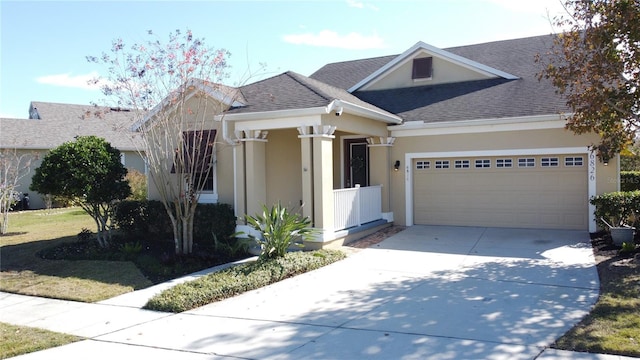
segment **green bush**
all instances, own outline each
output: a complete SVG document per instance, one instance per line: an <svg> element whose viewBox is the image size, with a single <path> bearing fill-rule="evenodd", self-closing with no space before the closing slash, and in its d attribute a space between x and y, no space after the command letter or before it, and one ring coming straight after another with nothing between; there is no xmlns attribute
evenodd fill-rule
<svg viewBox="0 0 640 360"><path fill-rule="evenodd" d="M247 223L253 228L260 233L262 237L258 238L251 235L248 236L257 242L261 247L260 259L273 258L284 256L292 245L296 244L296 241L305 239L311 236L315 231L311 226L311 220L297 213L291 212L279 203L269 209L263 205L263 212L254 216L246 216Z"/></svg>
<svg viewBox="0 0 640 360"><path fill-rule="evenodd" d="M147 177L141 172L135 169L129 168L127 174L125 178L128 181L131 188L131 195L126 199L130 200L134 200L143 201L147 199Z"/></svg>
<svg viewBox="0 0 640 360"><path fill-rule="evenodd" d="M274 283L293 276L319 268L344 258L345 254L341 251L323 249L311 252L293 252L279 258L259 260L255 262L245 263L204 276L196 280L180 284L162 292L150 299L144 308L158 311L175 312L182 312Z"/></svg>
<svg viewBox="0 0 640 360"><path fill-rule="evenodd" d="M620 171L620 191L631 191L640 190L640 171Z"/></svg>
<svg viewBox="0 0 640 360"><path fill-rule="evenodd" d="M601 220L603 219L609 224L613 226L631 225L637 228L638 222L638 215L640 215L640 191L625 191L607 193L593 197L589 202L596 207L594 212L598 225L602 228L608 229L608 226Z"/></svg>
<svg viewBox="0 0 640 360"><path fill-rule="evenodd" d="M118 228L122 230L127 237L142 236L149 236L155 238L170 239L173 235L170 220L162 203L154 200L126 200L119 203L115 210L114 221ZM205 248L215 247L214 236L218 239L227 239L234 233L236 222L234 212L231 206L227 204L199 204L196 210L194 220L194 239Z"/></svg>

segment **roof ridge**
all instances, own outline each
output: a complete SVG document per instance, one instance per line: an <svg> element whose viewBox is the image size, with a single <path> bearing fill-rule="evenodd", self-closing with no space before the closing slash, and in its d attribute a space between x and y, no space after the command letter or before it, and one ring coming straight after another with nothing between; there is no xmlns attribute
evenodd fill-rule
<svg viewBox="0 0 640 360"><path fill-rule="evenodd" d="M298 83L310 90L324 99L328 101L334 100L334 98L323 91L310 84L311 80L322 84L326 86L332 86L317 80L315 80L300 74L293 71L288 71L283 74L288 76Z"/></svg>

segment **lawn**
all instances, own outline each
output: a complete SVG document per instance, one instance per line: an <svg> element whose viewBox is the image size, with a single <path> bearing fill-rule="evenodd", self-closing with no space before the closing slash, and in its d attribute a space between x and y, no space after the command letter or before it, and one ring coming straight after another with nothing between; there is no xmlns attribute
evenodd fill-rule
<svg viewBox="0 0 640 360"><path fill-rule="evenodd" d="M77 242L77 235L84 229L94 230L95 223L81 208L63 208L48 211L40 210L11 213L9 223L9 233L0 236L0 291L87 302L95 302L138 289L150 286L151 283L132 262L113 261L67 260L45 260L37 255L41 251L68 242Z"/></svg>
<svg viewBox="0 0 640 360"><path fill-rule="evenodd" d="M554 344L555 348L585 352L614 354L640 357L640 252L620 253L619 248L612 246L606 237L597 237L592 241L600 279L600 297L590 314Z"/></svg>
<svg viewBox="0 0 640 360"><path fill-rule="evenodd" d="M3 341L0 341L0 359L5 359L16 356L49 348L63 345L77 341L82 339L75 336L53 332L41 329L22 326L17 326L4 323L0 323L0 337Z"/></svg>

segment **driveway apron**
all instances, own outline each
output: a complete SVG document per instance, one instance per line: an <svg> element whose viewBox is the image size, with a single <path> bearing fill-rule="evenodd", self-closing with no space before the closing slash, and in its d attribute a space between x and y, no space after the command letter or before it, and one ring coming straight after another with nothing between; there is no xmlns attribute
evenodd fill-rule
<svg viewBox="0 0 640 360"><path fill-rule="evenodd" d="M413 226L367 249L362 250L335 264L232 298L179 314L162 317L94 337L89 340L55 349L56 355L65 356L64 349L86 349L93 343L101 354L135 348L136 354L147 348L160 358L178 354L199 359L218 359L228 357L252 359L533 359L541 356L549 345L586 315L597 299L599 285L588 233L576 231L434 226ZM46 351L25 356L34 359ZM547 355L546 359L561 357Z"/></svg>

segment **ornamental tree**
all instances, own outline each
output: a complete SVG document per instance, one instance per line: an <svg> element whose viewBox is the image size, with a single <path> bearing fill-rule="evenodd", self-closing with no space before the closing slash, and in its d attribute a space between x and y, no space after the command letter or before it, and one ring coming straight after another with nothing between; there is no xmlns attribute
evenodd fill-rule
<svg viewBox="0 0 640 360"><path fill-rule="evenodd" d="M5 148L0 151L0 234L6 234L8 230L8 226L9 218L8 214L11 207L18 199L19 194L20 180L29 173L34 154L28 153L20 153L16 148Z"/></svg>
<svg viewBox="0 0 640 360"><path fill-rule="evenodd" d="M600 143L591 145L602 161L606 161L629 145L633 144L640 119L640 14L640 2L636 0L564 0L566 15L553 18L554 25L567 30L557 36L551 51L545 55L539 55L537 60L546 66L538 77L551 80L559 93L565 96L568 104L575 114L568 119L567 128L578 134L594 132L601 136Z"/></svg>
<svg viewBox="0 0 640 360"><path fill-rule="evenodd" d="M97 226L97 240L101 247L108 246L111 236L113 207L116 201L125 199L131 192L128 182L125 178L127 171L121 161L120 151L109 144L106 140L93 136L78 136L75 141L65 143L51 150L44 158L40 166L35 169L35 173L32 179L31 189L40 193L63 197L78 203L94 220Z"/></svg>
<svg viewBox="0 0 640 360"><path fill-rule="evenodd" d="M228 76L227 51L207 47L202 39L194 37L191 31L182 32L177 30L170 34L167 42L160 41L152 32L148 32L150 39L142 44L125 45L121 38L113 41L110 52L97 56L88 56L87 61L106 66L107 75L94 80L101 88L108 101L117 106L138 110L132 112L135 130L140 135L137 144L140 154L146 159L150 178L171 221L176 254L190 254L193 250L193 220L201 191L213 183L214 148L216 136L214 116L221 115L226 108L223 104L233 101L235 90L220 84Z"/></svg>

